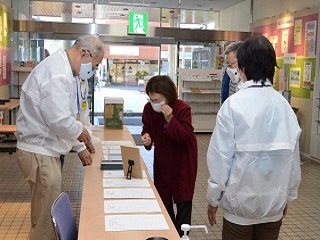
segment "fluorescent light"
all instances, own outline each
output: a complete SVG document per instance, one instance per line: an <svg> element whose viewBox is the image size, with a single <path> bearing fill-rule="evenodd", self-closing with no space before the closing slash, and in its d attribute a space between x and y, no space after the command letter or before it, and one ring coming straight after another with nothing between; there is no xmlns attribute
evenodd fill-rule
<svg viewBox="0 0 320 240"><path fill-rule="evenodd" d="M96 32L96 24L91 24L90 34L91 32L91 34L95 34Z"/></svg>
<svg viewBox="0 0 320 240"><path fill-rule="evenodd" d="M142 3L128 3L122 2L112 1L107 4L114 5L120 5L133 6L148 7L152 6L150 5L152 4Z"/></svg>

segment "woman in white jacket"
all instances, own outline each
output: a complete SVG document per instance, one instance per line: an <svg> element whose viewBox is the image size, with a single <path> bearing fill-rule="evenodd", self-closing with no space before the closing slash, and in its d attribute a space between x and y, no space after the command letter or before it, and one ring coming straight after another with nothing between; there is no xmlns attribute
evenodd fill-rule
<svg viewBox="0 0 320 240"><path fill-rule="evenodd" d="M218 207L222 208L224 214L222 236L222 240L274 240L278 238L282 220L286 213L288 203L296 199L301 178L299 147L299 139L301 131L295 114L286 99L272 87L276 64L276 58L274 50L270 42L264 36L254 36L249 38L242 44L237 53L238 65L240 72L245 80L241 90L227 99L219 111L216 122L216 126L212 135L207 155L207 162L210 175L208 182L207 198L209 203L208 208L208 218L211 225L216 223L216 212Z"/></svg>

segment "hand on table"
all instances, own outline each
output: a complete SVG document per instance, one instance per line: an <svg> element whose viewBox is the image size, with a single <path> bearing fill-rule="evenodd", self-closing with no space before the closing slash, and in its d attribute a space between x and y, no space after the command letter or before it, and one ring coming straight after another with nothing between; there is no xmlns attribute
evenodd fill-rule
<svg viewBox="0 0 320 240"><path fill-rule="evenodd" d="M90 152L86 149L78 153L78 155L83 165L84 166L91 165L92 161L92 158Z"/></svg>

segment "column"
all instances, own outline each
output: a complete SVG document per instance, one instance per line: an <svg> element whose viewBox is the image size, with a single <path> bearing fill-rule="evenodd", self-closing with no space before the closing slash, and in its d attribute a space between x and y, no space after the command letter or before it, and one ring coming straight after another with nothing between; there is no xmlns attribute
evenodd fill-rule
<svg viewBox="0 0 320 240"><path fill-rule="evenodd" d="M177 45L169 45L168 48L168 53L169 71L169 75L176 84L177 82L177 75L176 77L177 69ZM171 16L170 14L169 23L170 27L180 28L180 23L179 19L180 11L178 8L178 10L174 10L170 11Z"/></svg>
<svg viewBox="0 0 320 240"><path fill-rule="evenodd" d="M72 3L63 3L63 10L61 14L61 21L65 23L72 23ZM67 49L71 47L72 46L74 41L66 40L61 40L63 41L62 45L63 49Z"/></svg>

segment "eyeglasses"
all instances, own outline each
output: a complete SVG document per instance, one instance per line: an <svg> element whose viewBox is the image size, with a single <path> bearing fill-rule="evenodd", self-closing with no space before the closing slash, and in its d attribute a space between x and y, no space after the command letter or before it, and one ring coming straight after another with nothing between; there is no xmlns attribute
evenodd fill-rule
<svg viewBox="0 0 320 240"><path fill-rule="evenodd" d="M88 53L89 53L89 55L92 59L92 55L90 51L86 49L82 49L83 52Z"/></svg>
<svg viewBox="0 0 320 240"><path fill-rule="evenodd" d="M231 67L236 63L237 63L238 60L236 58L236 60L230 63L227 63L226 66Z"/></svg>
<svg viewBox="0 0 320 240"><path fill-rule="evenodd" d="M88 49L82 49L83 52L88 53L91 58L93 59L93 57L91 53ZM92 67L93 65L92 70L97 71L98 69L98 65L99 65L98 63L95 67L94 65L93 63Z"/></svg>
<svg viewBox="0 0 320 240"><path fill-rule="evenodd" d="M146 99L150 102L155 103L159 103L164 99L161 98L157 99L153 99L150 98Z"/></svg>

